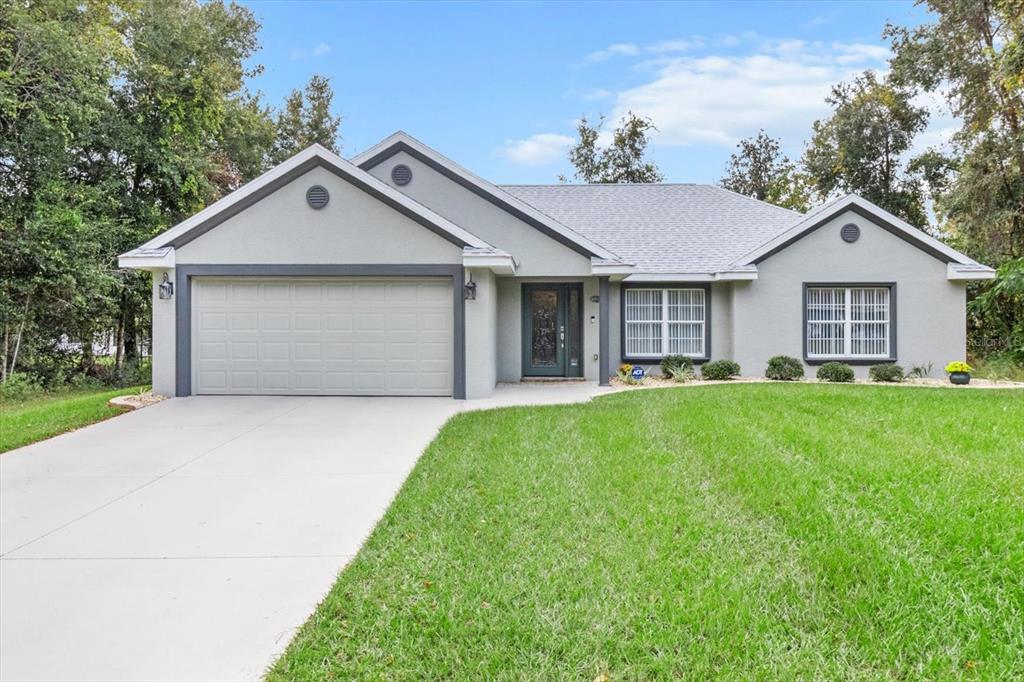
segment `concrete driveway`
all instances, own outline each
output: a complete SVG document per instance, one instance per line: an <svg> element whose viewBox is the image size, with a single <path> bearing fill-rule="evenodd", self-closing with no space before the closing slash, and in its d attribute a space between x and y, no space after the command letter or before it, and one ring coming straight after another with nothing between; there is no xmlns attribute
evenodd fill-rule
<svg viewBox="0 0 1024 682"><path fill-rule="evenodd" d="M458 410L510 404L584 401L598 391L594 385L507 388L488 401L405 398L202 397L172 400L0 456L0 680L233 680L258 678L285 646L362 543L439 427Z"/></svg>

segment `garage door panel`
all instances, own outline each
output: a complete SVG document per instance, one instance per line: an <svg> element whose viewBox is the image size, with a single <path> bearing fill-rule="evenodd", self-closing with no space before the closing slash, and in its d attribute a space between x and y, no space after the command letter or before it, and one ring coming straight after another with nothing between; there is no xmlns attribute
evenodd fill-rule
<svg viewBox="0 0 1024 682"><path fill-rule="evenodd" d="M286 342L261 342L261 360L266 361L286 361L290 360L290 343Z"/></svg>
<svg viewBox="0 0 1024 682"><path fill-rule="evenodd" d="M249 391L255 392L259 385L259 373L255 370L239 370L230 372L230 379L232 390Z"/></svg>
<svg viewBox="0 0 1024 682"><path fill-rule="evenodd" d="M196 278L193 282L193 382L196 393L359 394L450 395L452 382L452 292L449 280L342 278L315 280L308 279Z"/></svg>
<svg viewBox="0 0 1024 682"><path fill-rule="evenodd" d="M230 344L231 359L237 361L252 361L258 359L258 344L254 341L232 341Z"/></svg>

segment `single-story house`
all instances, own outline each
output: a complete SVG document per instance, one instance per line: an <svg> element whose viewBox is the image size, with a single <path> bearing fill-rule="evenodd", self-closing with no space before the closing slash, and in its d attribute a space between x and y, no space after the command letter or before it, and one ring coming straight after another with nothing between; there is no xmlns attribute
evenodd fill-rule
<svg viewBox="0 0 1024 682"><path fill-rule="evenodd" d="M536 377L564 377L606 383L623 361L655 369L665 354L687 354L695 363L726 358L739 362L744 374L761 375L771 355L793 355L811 367L833 359L849 363L863 376L869 364L941 365L965 356L965 282L993 277L993 271L856 195L845 196L804 215L708 185L692 184L548 185L496 186L400 131L348 161L315 145L120 258L121 266L151 271L153 282L153 385L160 394L436 395L470 399L490 395L496 384Z"/></svg>

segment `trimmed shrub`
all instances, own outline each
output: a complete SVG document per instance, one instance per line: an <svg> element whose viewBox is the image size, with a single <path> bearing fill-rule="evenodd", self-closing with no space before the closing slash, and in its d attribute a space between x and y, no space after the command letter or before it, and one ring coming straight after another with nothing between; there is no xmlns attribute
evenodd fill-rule
<svg viewBox="0 0 1024 682"><path fill-rule="evenodd" d="M668 355L661 360L660 367L663 375L667 377L673 377L673 370L678 369L688 369L692 370L693 365L691 357L681 355Z"/></svg>
<svg viewBox="0 0 1024 682"><path fill-rule="evenodd" d="M706 380L728 380L740 374L740 366L735 361L725 359L705 363L701 368L702 377Z"/></svg>
<svg viewBox="0 0 1024 682"><path fill-rule="evenodd" d="M869 376L872 381L879 382L901 382L904 378L904 373L902 367L893 363L888 363L871 366L869 370Z"/></svg>
<svg viewBox="0 0 1024 682"><path fill-rule="evenodd" d="M853 368L846 364L839 362L831 361L820 366L816 373L817 379L825 382L850 383L854 381L855 374Z"/></svg>
<svg viewBox="0 0 1024 682"><path fill-rule="evenodd" d="M692 367L684 365L678 366L670 366L667 376L673 381L683 383L694 380L696 376Z"/></svg>
<svg viewBox="0 0 1024 682"><path fill-rule="evenodd" d="M804 375L804 369L802 363L795 358L789 356L779 355L769 359L765 374L766 378L775 380L786 381L791 381L801 379Z"/></svg>

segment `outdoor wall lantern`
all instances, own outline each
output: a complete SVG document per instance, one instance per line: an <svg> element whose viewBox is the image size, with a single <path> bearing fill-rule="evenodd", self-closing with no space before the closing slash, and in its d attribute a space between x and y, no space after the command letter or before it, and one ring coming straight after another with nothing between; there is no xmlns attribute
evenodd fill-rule
<svg viewBox="0 0 1024 682"><path fill-rule="evenodd" d="M477 286L475 282L472 278L472 273L470 276L470 280L464 284L464 300L476 300L476 292Z"/></svg>
<svg viewBox="0 0 1024 682"><path fill-rule="evenodd" d="M165 272L163 275L163 281L158 286L159 298L164 300L173 298L174 284L169 279L169 275Z"/></svg>

